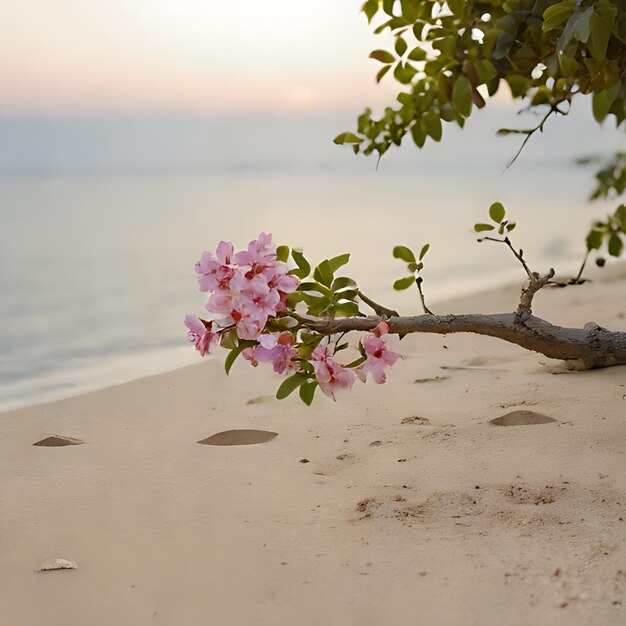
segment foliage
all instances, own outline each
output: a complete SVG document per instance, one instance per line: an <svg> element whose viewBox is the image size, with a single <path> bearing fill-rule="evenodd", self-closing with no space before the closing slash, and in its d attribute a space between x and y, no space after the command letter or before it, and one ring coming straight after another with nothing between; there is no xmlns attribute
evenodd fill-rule
<svg viewBox="0 0 626 626"><path fill-rule="evenodd" d="M573 97L582 94L592 94L594 117L600 122L609 116L620 126L626 117L626 4L608 0L494 0L474 1L450 0L445 3L432 0L367 0L362 9L370 23L377 21L375 34L388 30L394 37L394 50L374 50L369 56L381 64L377 81L390 74L399 83L398 105L387 107L381 117L374 118L369 108L359 117L356 133L345 132L335 138L335 144L351 144L355 152L384 154L392 145L400 145L408 133L420 149L428 140L441 141L444 123L463 125L475 107L482 108L506 81L514 98L527 100L529 109L546 109L546 115L538 126L529 130L503 129L501 133L519 133L527 137L542 128L547 117L554 113L566 114Z"/></svg>

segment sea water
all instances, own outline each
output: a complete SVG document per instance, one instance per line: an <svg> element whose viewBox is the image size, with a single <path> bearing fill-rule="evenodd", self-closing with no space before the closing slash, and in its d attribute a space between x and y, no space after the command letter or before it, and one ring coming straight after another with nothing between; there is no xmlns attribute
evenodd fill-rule
<svg viewBox="0 0 626 626"><path fill-rule="evenodd" d="M391 151L379 164L332 144L333 135L353 128L354 112L237 114L204 116L170 115L18 117L0 118L0 410L52 400L197 362L200 358L188 343L182 320L188 312L203 313L203 294L198 292L193 267L201 252L226 238L242 248L261 231L273 232L276 243L302 247L313 262L350 250L353 260L342 272L355 278L366 294L406 314L421 312L416 292L393 292L392 282L405 274L404 264L390 255L395 244L418 248L430 241L423 274L425 292L431 302L524 278L522 271L503 246L477 242L472 223L485 220L490 202L501 200L518 226L513 235L534 269L554 267L563 274L575 272L584 251L584 235L594 217L602 217L612 205L586 201L593 186L593 169L574 165L576 157L624 148L623 136L609 123L600 129L591 118L588 103L582 102L566 119L549 120L545 133L534 136L516 163L504 171L519 145L519 137L496 138L499 126L531 127L537 123L535 116L517 116L513 108L503 107L477 113L462 131L446 126L443 142L418 151L411 145Z"/></svg>

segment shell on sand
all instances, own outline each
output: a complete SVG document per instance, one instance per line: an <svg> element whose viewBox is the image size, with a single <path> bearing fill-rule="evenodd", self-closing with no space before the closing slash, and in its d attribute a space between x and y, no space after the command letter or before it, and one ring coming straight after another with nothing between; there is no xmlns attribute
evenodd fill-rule
<svg viewBox="0 0 626 626"><path fill-rule="evenodd" d="M51 557L42 562L34 571L36 572L49 571L71 569L77 569L77 565L72 559L60 557Z"/></svg>
<svg viewBox="0 0 626 626"><path fill-rule="evenodd" d="M81 439L74 438L63 436L52 435L33 443L34 446L51 447L55 447L75 445L80 445L84 443Z"/></svg>
<svg viewBox="0 0 626 626"><path fill-rule="evenodd" d="M225 446L240 445L250 445L264 443L270 441L279 435L278 433L270 431L247 429L241 429L239 430L230 430L217 433L207 438L196 442L205 445Z"/></svg>
<svg viewBox="0 0 626 626"><path fill-rule="evenodd" d="M491 419L488 423L498 426L513 426L536 425L556 422L557 420L548 416L533 411L523 410L518 410L506 414L497 418Z"/></svg>

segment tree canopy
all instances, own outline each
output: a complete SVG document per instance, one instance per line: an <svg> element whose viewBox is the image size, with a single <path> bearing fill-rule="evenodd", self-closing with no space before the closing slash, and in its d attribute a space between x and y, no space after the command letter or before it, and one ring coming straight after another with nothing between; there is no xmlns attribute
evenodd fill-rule
<svg viewBox="0 0 626 626"><path fill-rule="evenodd" d="M605 0L495 0L479 1L447 0L367 0L361 8L377 34L389 30L394 38L393 50L375 49L369 56L381 64L376 78L393 77L399 88L394 106L387 107L378 119L368 107L359 117L356 131L340 133L334 143L352 145L355 152L383 155L392 145L400 145L408 133L420 149L428 140L441 141L444 123L454 123L462 127L475 108L481 108L506 82L514 98L526 100L528 109L541 111L544 115L537 126L527 129L502 129L500 133L516 133L530 137L553 114L567 114L573 98L580 94L592 94L594 118L599 122L611 117L619 128L626 116L626 2Z"/></svg>

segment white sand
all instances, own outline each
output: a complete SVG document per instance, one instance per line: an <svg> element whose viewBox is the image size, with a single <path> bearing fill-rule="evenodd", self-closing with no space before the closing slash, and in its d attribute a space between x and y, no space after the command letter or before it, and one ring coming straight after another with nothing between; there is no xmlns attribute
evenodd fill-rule
<svg viewBox="0 0 626 626"><path fill-rule="evenodd" d="M378 626L390 624L459 625L605 625L626 623L626 367L572 374L556 362L492 338L424 335L406 338L401 345L407 358L394 368L387 386L361 385L335 405L321 395L310 409L295 399L246 402L273 393L278 381L265 367L254 370L241 361L227 379L219 362L213 361L63 401L0 414L0 624L10 626L68 625L293 626ZM611 281L562 290L543 290L536 304L536 313L557 323L579 326L590 320L613 329L626 328L626 272L623 267L606 272ZM217 432L234 428L264 429L280 435L259 445L218 447L195 443ZM448 311L502 311L514 308L518 290L514 288L452 303ZM491 426L488 421L519 408L555 417L557 423L511 427ZM79 438L86 443L64 447L33 447L33 443L51 434ZM51 555L76 561L76 570L33 572ZM409 416L425 417L431 424L400 423ZM413 379L448 375L446 380L416 384ZM440 369L460 365L474 369Z"/></svg>

